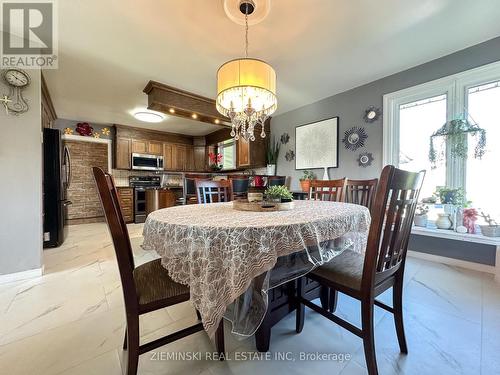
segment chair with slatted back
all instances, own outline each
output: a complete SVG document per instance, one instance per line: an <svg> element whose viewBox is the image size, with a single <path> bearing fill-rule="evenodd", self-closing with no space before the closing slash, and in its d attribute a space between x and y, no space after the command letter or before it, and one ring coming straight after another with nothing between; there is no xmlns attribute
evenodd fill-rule
<svg viewBox="0 0 500 375"><path fill-rule="evenodd" d="M377 186L378 180L376 177L375 179L361 180L357 180L347 179L345 184L345 188L344 197L345 202L350 203L362 205L370 209L372 205L375 192Z"/></svg>
<svg viewBox="0 0 500 375"><path fill-rule="evenodd" d="M286 176L268 176L267 179L267 187L278 186L285 186L286 184Z"/></svg>
<svg viewBox="0 0 500 375"><path fill-rule="evenodd" d="M357 180L347 179L345 184L344 197L344 201L347 203L359 204L371 209L372 204L374 196L378 181L378 179L374 179L362 180ZM337 292L334 290L330 290L329 295L329 311L332 312L336 310L337 299Z"/></svg>
<svg viewBox="0 0 500 375"><path fill-rule="evenodd" d="M360 328L342 319L338 316L303 298L303 278L298 282L297 297L296 332L301 333L304 323L304 306L308 307L363 339L364 351L369 375L378 374L375 354L373 313L375 305L393 313L399 345L402 353L408 353L404 331L402 302L403 280L408 243L415 211L425 172L414 173L401 170L387 165L382 172L371 211L372 220L368 236L366 251L364 256L355 252L347 250L329 262L311 271L306 277L361 301L362 328ZM393 306L391 307L375 299L379 295L391 287L393 288Z"/></svg>
<svg viewBox="0 0 500 375"><path fill-rule="evenodd" d="M229 177L231 184L232 200L239 199L247 199L249 186L250 185L249 176L241 175L234 175Z"/></svg>
<svg viewBox="0 0 500 375"><path fill-rule="evenodd" d="M346 179L344 177L343 179L329 180L312 180L311 182L309 194L309 199L314 200L331 201L338 202L342 202L344 198L345 183Z"/></svg>
<svg viewBox="0 0 500 375"><path fill-rule="evenodd" d="M199 204L211 203L222 202L227 202L231 201L231 182L227 180L214 181L200 180L196 180L196 191Z"/></svg>
<svg viewBox="0 0 500 375"><path fill-rule="evenodd" d="M140 345L139 316L144 314L190 300L190 294L189 287L173 281L159 259L135 267L132 249L127 228L123 218L115 185L111 176L97 167L93 167L93 173L113 243L117 259L123 292L126 314L126 330L123 349L127 351L127 366L126 375L136 375L139 355L147 352L202 330L203 326L201 322L150 342ZM222 353L224 349L222 322L217 331L215 339L217 344L217 350Z"/></svg>

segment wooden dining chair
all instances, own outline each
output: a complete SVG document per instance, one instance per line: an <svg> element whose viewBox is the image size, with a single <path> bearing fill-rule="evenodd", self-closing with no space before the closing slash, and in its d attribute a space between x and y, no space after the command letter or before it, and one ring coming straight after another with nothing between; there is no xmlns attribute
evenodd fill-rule
<svg viewBox="0 0 500 375"><path fill-rule="evenodd" d="M373 179L361 180L346 179L344 197L345 203L351 203L361 205L371 209L372 204L378 182L377 178Z"/></svg>
<svg viewBox="0 0 500 375"><path fill-rule="evenodd" d="M286 176L268 176L267 179L267 187L278 186L285 186L286 184Z"/></svg>
<svg viewBox="0 0 500 375"><path fill-rule="evenodd" d="M97 167L93 167L93 173L113 243L117 259L123 292L126 314L126 329L123 349L127 351L127 360L126 375L133 375L137 374L138 359L140 355L197 332L203 330L203 326L201 322L150 342L140 345L139 316L144 314L190 300L190 294L189 287L175 282L170 277L167 270L161 264L161 258L135 267L132 249L127 228L123 218L114 181L110 175ZM223 327L221 322L216 334L217 349L220 353L224 352Z"/></svg>
<svg viewBox="0 0 500 375"><path fill-rule="evenodd" d="M344 201L347 203L359 204L371 209L376 188L378 183L378 179L359 180L346 179L344 195ZM337 291L330 289L328 294L329 312L335 312L338 299Z"/></svg>
<svg viewBox="0 0 500 375"><path fill-rule="evenodd" d="M205 175L199 175L191 174L185 176L184 181L184 199L186 205L193 204L197 204L198 202L196 190L196 180L211 180Z"/></svg>
<svg viewBox="0 0 500 375"><path fill-rule="evenodd" d="M345 183L346 179L342 178L343 179L329 180L312 180L310 185L309 198L311 200L318 200L327 201L342 202L344 198Z"/></svg>
<svg viewBox="0 0 500 375"><path fill-rule="evenodd" d="M234 175L229 177L229 178L231 182L231 186L232 200L239 199L247 199L248 195L248 191L250 182L249 180L249 176L241 175Z"/></svg>
<svg viewBox="0 0 500 375"><path fill-rule="evenodd" d="M212 181L202 180L196 180L196 191L199 204L211 203L222 202L227 202L231 201L231 182L227 180Z"/></svg>
<svg viewBox="0 0 500 375"><path fill-rule="evenodd" d="M404 331L402 302L403 280L408 243L415 211L425 172L414 173L401 170L389 165L383 169L371 211L372 219L367 242L366 252L364 256L352 251L346 250L331 261L311 271L306 277L361 301L361 311L362 323L360 328L342 319L338 316L303 298L303 278L298 282L297 293L296 332L300 334L304 325L304 306L308 307L363 339L364 351L369 375L378 374L375 351L373 314L375 305L393 313L399 345L402 353L408 353ZM379 294L392 287L393 289L393 306L391 307L375 299Z"/></svg>

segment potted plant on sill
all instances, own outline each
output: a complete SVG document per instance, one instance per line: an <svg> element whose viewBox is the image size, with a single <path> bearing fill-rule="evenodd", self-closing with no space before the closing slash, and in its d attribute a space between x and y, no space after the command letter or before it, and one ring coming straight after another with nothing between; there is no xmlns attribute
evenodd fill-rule
<svg viewBox="0 0 500 375"><path fill-rule="evenodd" d="M415 214L414 218L414 222L415 226L422 227L426 227L427 225L428 220L427 213L429 212L429 208L428 205L422 203L422 204L417 205Z"/></svg>
<svg viewBox="0 0 500 375"><path fill-rule="evenodd" d="M290 202L293 200L293 196L286 186L274 186L267 188L265 192L266 198L271 201L283 203Z"/></svg>
<svg viewBox="0 0 500 375"><path fill-rule="evenodd" d="M219 153L215 154L216 153L209 153L210 167L211 170L216 171L221 171L223 167L222 163L223 155Z"/></svg>
<svg viewBox="0 0 500 375"><path fill-rule="evenodd" d="M488 225L478 225L480 226L481 232L484 236L493 237L500 237L500 225L493 219L492 219L490 214L486 214L484 211L480 211L479 214L484 220L487 224Z"/></svg>
<svg viewBox="0 0 500 375"><path fill-rule="evenodd" d="M306 170L305 170L301 179L299 179L302 191L306 193L309 193L311 182L311 181L315 179L315 176L313 172Z"/></svg>
<svg viewBox="0 0 500 375"><path fill-rule="evenodd" d="M279 154L280 148L280 144L279 142L275 142L275 138L273 137L272 141L269 141L267 145L266 155L267 165L267 169L266 173L270 176L274 176L276 173L276 166Z"/></svg>

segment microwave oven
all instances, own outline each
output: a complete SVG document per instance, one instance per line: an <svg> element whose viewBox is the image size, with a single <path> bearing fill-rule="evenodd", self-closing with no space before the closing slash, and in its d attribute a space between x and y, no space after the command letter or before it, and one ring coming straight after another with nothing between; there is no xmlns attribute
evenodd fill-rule
<svg viewBox="0 0 500 375"><path fill-rule="evenodd" d="M146 154L132 153L132 158L131 165L133 170L144 170L161 171L164 169L163 160L163 156L152 155Z"/></svg>

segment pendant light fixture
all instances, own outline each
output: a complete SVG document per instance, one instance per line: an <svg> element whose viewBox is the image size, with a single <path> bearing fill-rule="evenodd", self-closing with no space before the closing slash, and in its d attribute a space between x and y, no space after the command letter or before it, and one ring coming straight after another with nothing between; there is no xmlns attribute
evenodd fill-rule
<svg viewBox="0 0 500 375"><path fill-rule="evenodd" d="M245 20L245 57L229 61L222 65L217 72L217 92L216 107L219 112L230 119L232 124L231 136L237 141L241 136L244 140L255 141L254 133L260 125L260 135L263 139L266 135L264 125L269 116L277 109L276 86L276 74L273 68L264 61L248 57L248 16L255 11L255 3L251 0L241 0L239 6L240 12L244 14Z"/></svg>

